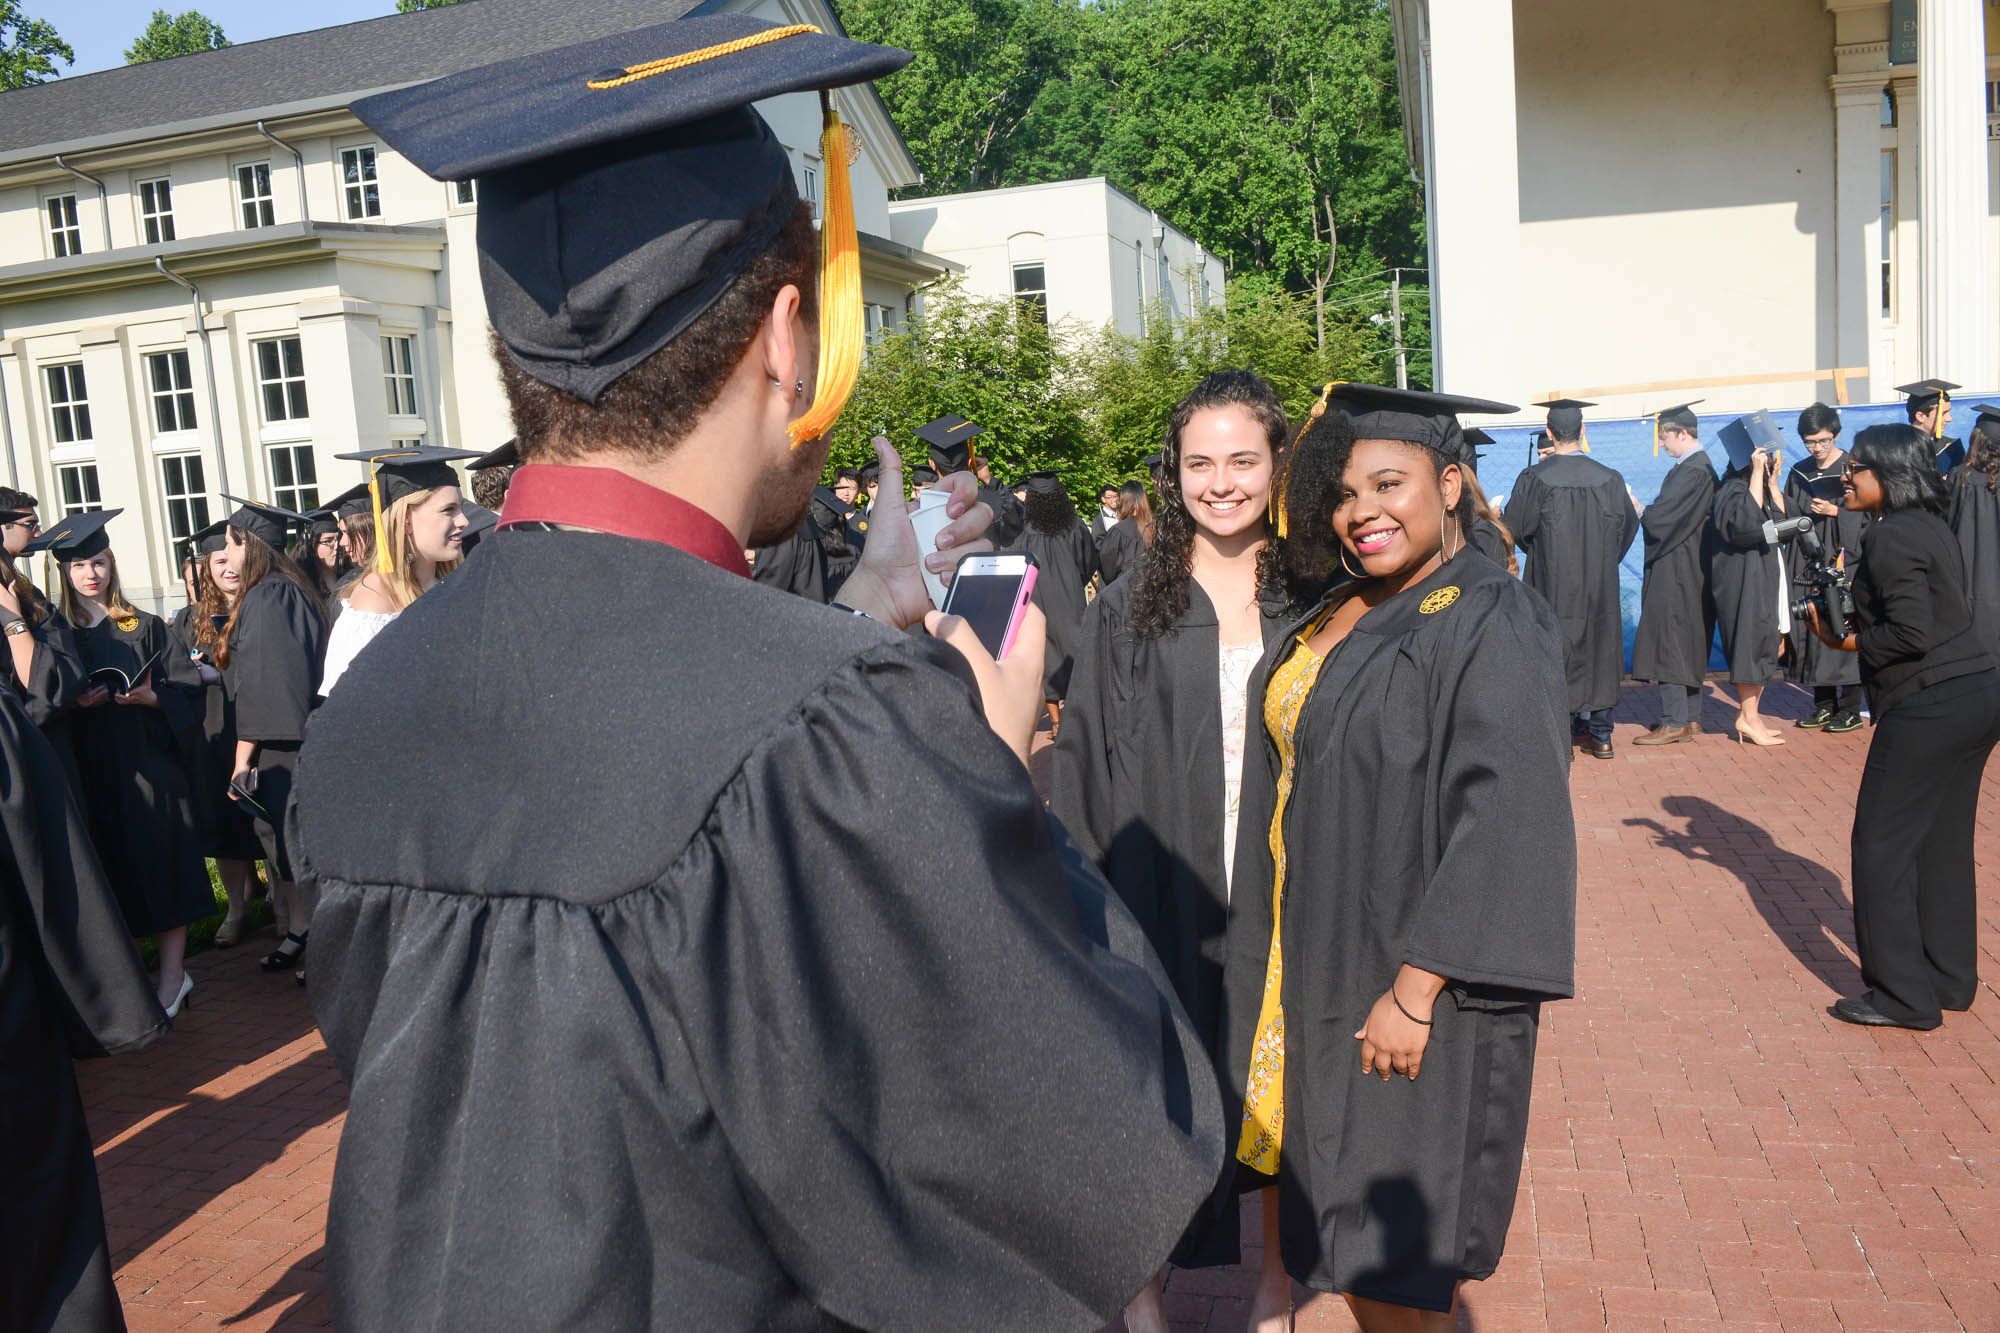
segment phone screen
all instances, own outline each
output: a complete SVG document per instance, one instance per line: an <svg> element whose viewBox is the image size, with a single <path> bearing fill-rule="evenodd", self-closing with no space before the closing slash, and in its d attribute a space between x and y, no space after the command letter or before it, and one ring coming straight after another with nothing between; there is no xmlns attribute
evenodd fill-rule
<svg viewBox="0 0 2000 1333"><path fill-rule="evenodd" d="M1012 614L1018 602L1025 571L976 573L961 568L953 580L943 611L966 620L988 652L998 659L1007 640Z"/></svg>

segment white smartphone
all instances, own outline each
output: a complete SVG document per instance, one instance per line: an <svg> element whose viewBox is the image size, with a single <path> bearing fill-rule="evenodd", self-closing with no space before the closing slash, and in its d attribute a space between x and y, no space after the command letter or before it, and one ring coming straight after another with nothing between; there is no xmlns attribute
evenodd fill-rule
<svg viewBox="0 0 2000 1333"><path fill-rule="evenodd" d="M1036 583L1039 571L1032 555L1022 552L966 554L958 563L942 611L964 618L995 661L1004 659L1012 646Z"/></svg>

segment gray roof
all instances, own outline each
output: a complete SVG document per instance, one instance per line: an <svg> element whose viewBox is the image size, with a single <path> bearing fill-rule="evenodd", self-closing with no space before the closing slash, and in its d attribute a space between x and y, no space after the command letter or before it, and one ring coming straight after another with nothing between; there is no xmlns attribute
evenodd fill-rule
<svg viewBox="0 0 2000 1333"><path fill-rule="evenodd" d="M265 113L315 104L342 105L364 92L413 83L484 64L722 8L721 0L470 0L460 4L308 31L167 60L123 67L0 93L0 161L45 156L52 152L154 136L171 127L250 121Z"/></svg>

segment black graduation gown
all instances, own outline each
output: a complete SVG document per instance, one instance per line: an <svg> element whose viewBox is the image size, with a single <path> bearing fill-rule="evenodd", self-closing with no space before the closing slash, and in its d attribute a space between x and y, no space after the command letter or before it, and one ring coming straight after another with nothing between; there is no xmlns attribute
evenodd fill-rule
<svg viewBox="0 0 2000 1333"><path fill-rule="evenodd" d="M1044 809L1024 768L984 725L967 669L941 644L764 589L666 546L589 532L499 530L480 557L411 607L359 660L316 717L299 776L302 866L318 889L309 980L317 1020L352 1093L333 1185L328 1236L329 1293L340 1328L691 1329L1097 1328L1145 1282L1209 1191L1222 1163L1222 1117L1202 1048L1133 919ZM604 690L603 681L640 679L646 690Z"/></svg>
<svg viewBox="0 0 2000 1333"><path fill-rule="evenodd" d="M1761 524L1774 515L1752 500L1746 469L1727 472L1718 487L1713 512L1717 541L1712 563L1714 598L1731 682L1762 685L1777 671L1780 555L1765 543Z"/></svg>
<svg viewBox="0 0 2000 1333"><path fill-rule="evenodd" d="M165 625L158 617L140 611L128 629L110 617L92 625L74 630L86 672L112 666L131 674L150 659L156 659L150 677L160 708L107 704L76 710L73 739L84 787L83 807L101 863L133 935L153 935L213 915L216 910L189 790L189 759L200 742L201 698L172 677L167 659L171 649Z"/></svg>
<svg viewBox="0 0 2000 1333"><path fill-rule="evenodd" d="M0 697L0 1036L0 1329L116 1330L125 1327L112 1275L92 1146L71 1061L143 1048L168 1027L98 862L83 816L69 793L56 755L13 697Z"/></svg>
<svg viewBox="0 0 2000 1333"><path fill-rule="evenodd" d="M284 881L294 878L284 826L299 752L308 719L317 699L328 629L311 595L275 573L246 592L236 621L224 683L234 703L237 739L258 743L256 803L271 816L272 822L252 817L267 868ZM442 653L428 670L449 659ZM400 789L405 783L399 779L388 784ZM383 774L369 780L382 783Z"/></svg>
<svg viewBox="0 0 2000 1333"><path fill-rule="evenodd" d="M1061 533L1048 533L1030 529L1021 536L1019 547L1035 557L1039 571L1032 599L1043 611L1048 625L1045 670L1045 698L1061 702L1066 696L1087 601L1086 590L1092 579L1100 573L1096 545L1080 520Z"/></svg>
<svg viewBox="0 0 2000 1333"><path fill-rule="evenodd" d="M1467 547L1482 555L1504 570L1507 564L1508 548L1497 526L1483 516L1476 515L1468 526L1466 541Z"/></svg>
<svg viewBox="0 0 2000 1333"><path fill-rule="evenodd" d="M1199 584L1189 579L1189 609L1173 632L1154 638L1139 637L1127 625L1132 585L1119 580L1098 597L1085 615L1061 733L1051 754L1051 809L1131 910L1161 961L1220 1078L1223 965L1226 957L1229 891L1225 865L1223 755L1217 611ZM1239 1257L1232 1207L1199 1219L1172 1256L1182 1265L1236 1263ZM1275 607L1263 616L1267 646L1289 617Z"/></svg>
<svg viewBox="0 0 2000 1333"><path fill-rule="evenodd" d="M1369 611L1325 663L1295 731L1295 781L1283 829L1289 869L1283 908L1286 1117L1280 1161L1280 1240L1287 1270L1304 1284L1427 1309L1447 1309L1456 1280L1490 1275L1500 1257L1519 1183L1541 999L1572 994L1576 852L1568 784L1570 744L1561 628L1547 604L1480 554L1465 551L1420 585ZM1262 720L1270 671L1318 610L1291 625L1253 677L1249 704L1258 736L1246 757L1229 931L1225 1021L1233 1106L1240 1111L1267 969L1274 869L1268 841L1280 764ZM1361 1075L1355 1033L1405 962L1448 976L1417 1081Z"/></svg>
<svg viewBox="0 0 2000 1333"><path fill-rule="evenodd" d="M1705 680L1717 619L1710 575L1715 543L1712 515L1717 479L1705 450L1693 450L1670 469L1657 496L1639 519L1644 539L1644 570L1640 613L1634 640L1632 675L1639 680L1696 687Z"/></svg>
<svg viewBox="0 0 2000 1333"><path fill-rule="evenodd" d="M1969 594L1975 633L1988 652L2000 659L2000 498L1987 474L1962 466L1950 480L1949 522L1965 559L1965 585Z"/></svg>
<svg viewBox="0 0 2000 1333"><path fill-rule="evenodd" d="M1025 529L1026 522L1024 505L1010 493L998 488L981 487L979 497L991 510L993 519L986 535L996 550L1005 550L1017 545Z"/></svg>
<svg viewBox="0 0 2000 1333"><path fill-rule="evenodd" d="M1839 470L1844 461L1836 461L1835 466L1822 470L1809 456L1794 465L1785 479L1786 516L1808 515L1813 521L1813 530L1829 561L1844 549L1850 571L1859 561L1868 515L1844 508L1832 516L1815 515L1811 506L1814 485L1834 488L1835 503L1839 503ZM1794 621L1789 636L1788 678L1804 686L1844 686L1860 684L1858 654L1827 647L1801 618ZM1809 562L1796 540L1786 545L1782 557L1786 561L1793 601L1802 596L1806 586L1801 581Z"/></svg>
<svg viewBox="0 0 2000 1333"><path fill-rule="evenodd" d="M1573 713L1603 709L1617 704L1624 660L1619 564L1640 526L1621 474L1581 453L1553 455L1523 471L1514 484L1503 517L1527 558L1522 578L1554 608L1565 637L1569 707Z"/></svg>
<svg viewBox="0 0 2000 1333"><path fill-rule="evenodd" d="M826 559L814 521L809 515L790 538L772 546L758 549L752 562L751 575L753 581L820 603L828 602Z"/></svg>
<svg viewBox="0 0 2000 1333"><path fill-rule="evenodd" d="M812 505L812 518L820 543L824 561L823 600L830 602L838 599L839 590L858 563L861 549L859 544L851 540L846 516L826 507L815 498Z"/></svg>
<svg viewBox="0 0 2000 1333"><path fill-rule="evenodd" d="M1095 541L1100 573L1106 586L1113 583L1129 570L1137 567L1147 548L1136 519L1125 518Z"/></svg>
<svg viewBox="0 0 2000 1333"><path fill-rule="evenodd" d="M201 734L188 764L190 791L199 843L204 855L224 859L255 860L263 854L253 826L238 804L227 797L226 789L233 772L236 737L233 700L222 682L203 682L191 655L196 649L193 619L198 609L192 605L182 607L168 624L170 675L185 687L201 691Z"/></svg>
<svg viewBox="0 0 2000 1333"><path fill-rule="evenodd" d="M71 738L74 700L88 689L85 674L71 625L53 605L44 601L40 613L33 618L35 645L27 681L13 680L10 654L6 654L4 670L26 715L52 744L73 794L81 798L82 790Z"/></svg>

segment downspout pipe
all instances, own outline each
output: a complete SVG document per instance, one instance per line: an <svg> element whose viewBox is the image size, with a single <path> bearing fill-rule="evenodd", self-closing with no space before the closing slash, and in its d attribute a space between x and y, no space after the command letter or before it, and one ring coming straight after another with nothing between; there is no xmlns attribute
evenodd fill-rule
<svg viewBox="0 0 2000 1333"><path fill-rule="evenodd" d="M277 136L268 129L264 120L258 120L253 127L262 137L290 154L294 159L299 208L299 218L302 224L309 222L305 166L302 154L298 148Z"/></svg>
<svg viewBox="0 0 2000 1333"><path fill-rule="evenodd" d="M70 175L95 186L100 202L100 217L102 225L104 249L108 251L113 249L109 215L108 190L104 181L65 162L62 155L58 153L53 156L53 161L56 166Z"/></svg>
<svg viewBox="0 0 2000 1333"><path fill-rule="evenodd" d="M230 490L227 473L216 373L216 364L209 333L206 327L200 290L192 281L170 271L163 258L156 256L153 261L156 269L162 276L189 291L198 334L202 345L210 418L214 437L216 472L219 494L226 495Z"/></svg>
<svg viewBox="0 0 2000 1333"><path fill-rule="evenodd" d="M7 411L7 393L4 375L0 375L0 442L4 442L9 486L22 490L11 423Z"/></svg>

